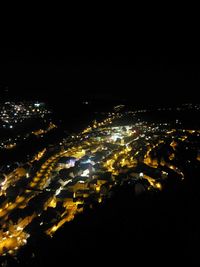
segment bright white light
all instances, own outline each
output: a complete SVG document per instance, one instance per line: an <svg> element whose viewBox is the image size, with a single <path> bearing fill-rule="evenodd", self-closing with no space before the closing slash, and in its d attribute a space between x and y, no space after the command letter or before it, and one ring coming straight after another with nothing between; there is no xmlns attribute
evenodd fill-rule
<svg viewBox="0 0 200 267"><path fill-rule="evenodd" d="M87 176L88 178L89 174L89 170L87 168L86 171L85 169L81 175L82 176Z"/></svg>
<svg viewBox="0 0 200 267"><path fill-rule="evenodd" d="M75 165L76 159L70 159L68 163L65 164L66 169L67 168L74 167Z"/></svg>
<svg viewBox="0 0 200 267"><path fill-rule="evenodd" d="M113 134L111 137L111 138L114 142L119 138L120 138L122 137L118 134Z"/></svg>
<svg viewBox="0 0 200 267"><path fill-rule="evenodd" d="M61 187L57 189L55 194L56 196L60 194L61 190Z"/></svg>
<svg viewBox="0 0 200 267"><path fill-rule="evenodd" d="M145 176L144 175L142 171L139 175L141 177Z"/></svg>
<svg viewBox="0 0 200 267"><path fill-rule="evenodd" d="M88 161L84 161L84 163L89 163L93 165L96 163L93 161L91 161L91 159L86 160Z"/></svg>
<svg viewBox="0 0 200 267"><path fill-rule="evenodd" d="M39 107L40 105L40 103L35 103L34 105L35 107Z"/></svg>

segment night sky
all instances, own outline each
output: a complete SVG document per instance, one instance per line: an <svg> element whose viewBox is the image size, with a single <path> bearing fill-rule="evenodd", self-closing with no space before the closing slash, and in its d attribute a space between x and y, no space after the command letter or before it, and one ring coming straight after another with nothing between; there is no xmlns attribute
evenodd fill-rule
<svg viewBox="0 0 200 267"><path fill-rule="evenodd" d="M158 103L166 104L188 102L198 102L198 96L197 94L200 83L200 64L194 57L178 56L121 56L69 56L70 52L64 49L36 48L8 48L1 49L0 74L1 92L3 87L8 86L10 96L20 98L39 98L69 105L79 100L85 99L110 100L115 100L119 102L127 99L133 103L150 104Z"/></svg>

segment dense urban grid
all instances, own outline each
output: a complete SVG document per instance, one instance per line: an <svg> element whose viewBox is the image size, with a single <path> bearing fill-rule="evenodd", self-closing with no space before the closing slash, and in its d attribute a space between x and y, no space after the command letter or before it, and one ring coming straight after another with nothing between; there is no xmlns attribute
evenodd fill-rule
<svg viewBox="0 0 200 267"><path fill-rule="evenodd" d="M149 110L124 111L124 105L114 106L113 111L106 114L105 118L100 121L96 119L80 133L72 134L55 145L47 146L38 152L26 162L20 163L13 169L2 167L0 177L0 220L2 226L0 230L0 256L11 255L15 256L22 247L26 245L36 229L52 237L56 231L66 223L74 219L75 215L84 211L85 207L92 208L94 203L99 203L99 205L112 195L112 189L125 183L134 185L133 194L139 195L145 192L156 192L162 190L170 180L181 182L185 179L181 156L183 152L191 155L185 164L197 164L200 160L200 149L199 142L200 128L188 128L183 125L180 118L175 118L173 122L169 121L156 121L145 119L143 115L148 114ZM27 119L34 118L38 116L46 120L46 116L50 113L42 103L20 103L16 104L10 102L3 105L0 112L3 128L12 128ZM48 120L48 127L30 132L39 135L44 135L49 131L57 126ZM15 149L16 140L1 141L1 146L5 149ZM178 112L191 109L199 110L199 105L186 105L176 108ZM170 108L161 108L157 111L174 111Z"/></svg>

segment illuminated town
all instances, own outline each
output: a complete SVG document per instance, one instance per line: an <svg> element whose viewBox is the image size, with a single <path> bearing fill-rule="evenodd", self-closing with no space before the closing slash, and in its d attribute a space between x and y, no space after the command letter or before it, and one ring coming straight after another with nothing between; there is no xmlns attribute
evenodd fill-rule
<svg viewBox="0 0 200 267"><path fill-rule="evenodd" d="M11 102L5 102L4 105L1 105L0 112L0 127L6 128L10 128L11 129L17 125L29 119L41 117L42 118L51 113L50 111L46 109L44 103L38 102L17 102L19 103Z"/></svg>
<svg viewBox="0 0 200 267"><path fill-rule="evenodd" d="M161 191L171 179L181 183L185 178L184 169L179 159L183 150L192 155L192 161L188 159L187 164L197 164L200 160L199 140L200 128L187 128L182 124L180 119L175 119L173 123L167 121L161 122L144 120L141 115L148 114L147 110L124 111L124 105L119 105L114 107L113 111L106 113L103 120L93 120L90 125L83 129L80 133L72 134L52 146L46 146L25 162L19 163L10 171L10 166L1 168L0 181L0 219L1 223L0 236L0 255L4 257L8 255L16 256L22 247L26 246L37 228L48 236L53 237L54 233L85 210L86 207L93 207L94 202L101 206L111 195L113 188L127 184L134 185L133 195L139 196L145 192L151 192L155 193ZM40 103L28 104L21 104L6 103L1 110L1 118L4 127L11 128L26 119L38 116L44 118L50 112L44 108L40 109ZM31 131L31 135L42 136L58 126L48 120L48 127ZM16 141L11 146L11 142L6 144L0 144L5 149L15 149ZM188 105L177 109L177 110L193 108L198 111L199 106Z"/></svg>
<svg viewBox="0 0 200 267"><path fill-rule="evenodd" d="M23 102L6 102L0 105L0 130L5 132L4 136L0 136L0 149L11 149L15 147L19 143L29 138L30 134L31 134L30 129L30 122L33 124L34 119L39 127L42 121L43 124L46 123L46 129L41 131L40 129L34 131L33 133L36 135L42 135L45 131L51 129L53 125L50 118L51 111L47 109L44 103L38 102L25 101ZM28 131L24 130L28 127ZM10 132L15 134L11 134L9 137Z"/></svg>

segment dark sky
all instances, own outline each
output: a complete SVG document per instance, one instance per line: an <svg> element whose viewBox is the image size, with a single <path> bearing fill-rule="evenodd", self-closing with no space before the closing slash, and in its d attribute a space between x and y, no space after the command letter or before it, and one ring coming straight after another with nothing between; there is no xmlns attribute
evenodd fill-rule
<svg viewBox="0 0 200 267"><path fill-rule="evenodd" d="M7 48L1 49L0 74L0 83L8 86L10 95L20 97L35 97L49 99L58 103L70 103L83 98L95 98L104 100L115 99L119 100L124 99L128 99L134 103L168 103L191 102L198 102L198 91L200 83L200 66L199 61L192 57L182 55L176 56L157 56L153 55L149 56L83 56L69 56L67 49L29 48Z"/></svg>

